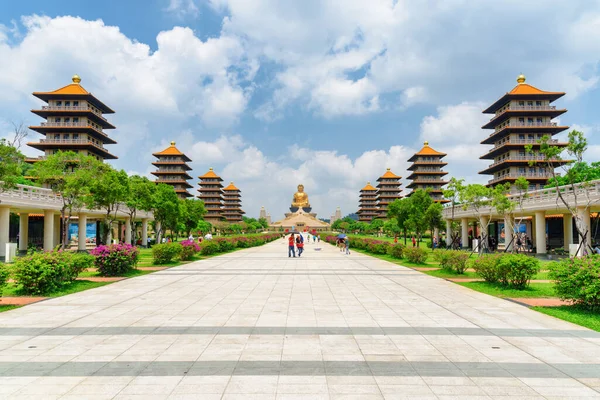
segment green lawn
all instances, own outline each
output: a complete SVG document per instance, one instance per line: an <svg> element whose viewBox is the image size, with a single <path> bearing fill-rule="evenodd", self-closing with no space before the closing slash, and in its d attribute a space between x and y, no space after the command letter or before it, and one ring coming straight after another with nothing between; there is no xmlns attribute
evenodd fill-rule
<svg viewBox="0 0 600 400"><path fill-rule="evenodd" d="M486 282L459 282L458 284L479 292L502 298L537 298L556 297L554 290L554 284L550 283L532 283L526 288L521 290L503 286L499 284L494 284Z"/></svg>
<svg viewBox="0 0 600 400"><path fill-rule="evenodd" d="M577 306L561 306L559 307L532 307L532 309L551 316L600 332L600 312L595 312L587 310Z"/></svg>
<svg viewBox="0 0 600 400"><path fill-rule="evenodd" d="M103 286L113 282L95 282L84 280L78 280L66 285L65 285L59 290L55 292L49 293L42 296L50 297L58 297L90 289L97 287ZM14 283L10 283L3 289L3 296L25 296L22 291L21 286Z"/></svg>
<svg viewBox="0 0 600 400"><path fill-rule="evenodd" d="M0 305L0 313L2 312L11 310L19 307L20 306L12 305Z"/></svg>
<svg viewBox="0 0 600 400"><path fill-rule="evenodd" d="M134 269L118 276L121 277L133 277L145 275L156 271L146 270ZM79 277L101 277L101 275L96 271L84 271L77 276Z"/></svg>

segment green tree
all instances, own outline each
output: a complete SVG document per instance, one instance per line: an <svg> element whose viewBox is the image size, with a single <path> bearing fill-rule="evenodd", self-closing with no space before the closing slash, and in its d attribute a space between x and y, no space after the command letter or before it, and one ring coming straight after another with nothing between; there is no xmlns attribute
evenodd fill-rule
<svg viewBox="0 0 600 400"><path fill-rule="evenodd" d="M452 178L446 187L443 191L443 195L446 199L450 200L451 205L450 209L451 209L450 227L451 225L450 240L451 242L450 247L454 249L458 248L459 239L460 235L460 225L455 219L455 211L456 207L459 203L460 195L464 188L464 179L460 179Z"/></svg>
<svg viewBox="0 0 600 400"><path fill-rule="evenodd" d="M104 222L105 228L102 236L102 241L107 244L111 242L112 238L112 225L117 219L118 212L128 199L129 187L129 178L127 174L124 170L116 170L107 164L101 163L99 169L99 174L93 179L91 184L92 200L93 207L103 210L105 211Z"/></svg>
<svg viewBox="0 0 600 400"><path fill-rule="evenodd" d="M153 205L153 212L155 221L159 223L159 227L156 232L157 236L157 242L160 242L167 229L176 230L181 214L181 208L179 203L179 199L172 186L160 183L161 184L156 185L156 190L154 194Z"/></svg>
<svg viewBox="0 0 600 400"><path fill-rule="evenodd" d="M269 224L266 218L259 218L258 222L264 230L269 228Z"/></svg>
<svg viewBox="0 0 600 400"><path fill-rule="evenodd" d="M407 241L407 234L411 227L410 214L411 202L410 197L406 197L401 199L397 199L388 205L388 218L396 220L398 226L403 232L405 246Z"/></svg>
<svg viewBox="0 0 600 400"><path fill-rule="evenodd" d="M472 208L477 217L481 231L481 240L480 244L484 250L487 248L487 233L492 214L493 207L492 203L493 195L493 191L492 189L480 184L468 184L462 191L460 197L463 204L463 209ZM475 236L477 232L473 231L473 236Z"/></svg>
<svg viewBox="0 0 600 400"><path fill-rule="evenodd" d="M187 236L189 236L192 230L198 226L198 223L203 217L206 213L206 210L203 201L198 199L188 199L184 200L181 200L181 222L183 225Z"/></svg>
<svg viewBox="0 0 600 400"><path fill-rule="evenodd" d="M196 226L196 229L202 233L203 235L212 231L212 225L208 222L204 220L199 220Z"/></svg>
<svg viewBox="0 0 600 400"><path fill-rule="evenodd" d="M387 235L397 237L397 235L401 233L401 230L396 219L394 218L389 218L384 222L383 229L384 231Z"/></svg>
<svg viewBox="0 0 600 400"><path fill-rule="evenodd" d="M418 242L420 243L423 235L429 227L429 224L426 215L427 210L433 202L432 198L427 191L420 189L413 192L409 198L410 205L409 221L414 230Z"/></svg>
<svg viewBox="0 0 600 400"><path fill-rule="evenodd" d="M432 235L432 244L433 242L433 234L436 228L441 229L443 228L444 220L442 214L443 207L441 203L432 202L426 210L424 214L424 218L427 225Z"/></svg>
<svg viewBox="0 0 600 400"><path fill-rule="evenodd" d="M31 171L32 175L41 183L50 187L55 193L59 194L62 201L61 214L61 219L63 222L63 226L61 235L62 239L62 249L66 248L68 230L72 216L74 211L78 211L86 205L92 203L91 196L92 182L97 179L100 172L102 163L94 157L76 153L71 151L65 152L60 151L37 162Z"/></svg>
<svg viewBox="0 0 600 400"><path fill-rule="evenodd" d="M371 221L370 224L369 230L372 232L374 232L378 233L382 229L384 225L384 221L381 219L375 219Z"/></svg>
<svg viewBox="0 0 600 400"><path fill-rule="evenodd" d="M133 175L129 177L129 191L125 203L128 209L128 213L130 218L130 222L132 233L132 239L133 243L136 243L136 239L135 219L138 211L148 211L152 210L154 198L154 194L156 190L156 184L148 179L148 178L137 175Z"/></svg>
<svg viewBox="0 0 600 400"><path fill-rule="evenodd" d="M22 166L24 164L24 156L18 149L13 146L8 144L4 138L0 142L0 192L13 188L22 180Z"/></svg>

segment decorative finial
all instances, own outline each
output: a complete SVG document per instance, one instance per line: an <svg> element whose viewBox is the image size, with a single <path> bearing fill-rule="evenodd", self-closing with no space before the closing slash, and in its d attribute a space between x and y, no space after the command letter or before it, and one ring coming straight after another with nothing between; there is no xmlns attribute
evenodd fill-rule
<svg viewBox="0 0 600 400"><path fill-rule="evenodd" d="M174 141L172 141L170 142L171 146L175 146L176 142Z"/></svg>
<svg viewBox="0 0 600 400"><path fill-rule="evenodd" d="M427 142L426 140L424 143L425 146L428 146L429 144L428 140Z"/></svg>
<svg viewBox="0 0 600 400"><path fill-rule="evenodd" d="M367 185L370 185L372 183L369 181L368 180Z"/></svg>
<svg viewBox="0 0 600 400"><path fill-rule="evenodd" d="M233 185L235 183L232 181L230 181L230 184Z"/></svg>
<svg viewBox="0 0 600 400"><path fill-rule="evenodd" d="M385 169L388 171L389 171L392 169L390 168Z"/></svg>
<svg viewBox="0 0 600 400"><path fill-rule="evenodd" d="M213 171L213 167L210 167L209 170L212 171Z"/></svg>
<svg viewBox="0 0 600 400"><path fill-rule="evenodd" d="M522 84L525 83L526 79L525 75L524 74L520 74L517 78L517 80L518 84Z"/></svg>
<svg viewBox="0 0 600 400"><path fill-rule="evenodd" d="M78 76L80 75L75 74L72 78L72 82L76 84L80 84L81 80L82 79Z"/></svg>

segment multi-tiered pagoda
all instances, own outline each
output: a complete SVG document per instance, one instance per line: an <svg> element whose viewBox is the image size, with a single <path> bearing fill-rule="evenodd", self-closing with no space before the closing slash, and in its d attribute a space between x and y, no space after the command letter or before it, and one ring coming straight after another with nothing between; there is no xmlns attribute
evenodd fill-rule
<svg viewBox="0 0 600 400"><path fill-rule="evenodd" d="M222 213L223 199L223 185L220 183L223 181L214 171L211 167L208 172L198 178L200 179L198 192L200 193L197 197L203 200L207 212L203 219L211 223L215 222L222 221L223 217Z"/></svg>
<svg viewBox="0 0 600 400"><path fill-rule="evenodd" d="M406 186L414 191L409 194L409 196L415 191L421 189L427 191L435 202L445 203L449 201L444 199L442 187L449 182L442 178L448 173L441 169L448 164L442 161L446 154L435 150L429 146L429 144L426 140L422 149L407 160L413 164L407 169L412 173L406 178L412 181Z"/></svg>
<svg viewBox="0 0 600 400"><path fill-rule="evenodd" d="M509 182L513 182L519 177L524 176L530 183L530 190L541 189L551 176L551 172L544 167L529 165L531 161L544 160L543 156L526 152L526 145L533 145L534 151L538 150L540 145L537 141L546 135L551 137L569 128L566 126L560 126L551 120L568 111L564 109L559 109L550 104L563 96L564 92L545 92L525 83L525 75L520 75L517 79L518 84L511 90L490 106L483 113L494 114L493 118L481 128L494 130L481 144L493 145L492 149L480 158L493 161L490 165L478 173L493 176L488 182L488 187ZM551 139L550 143L556 146L565 147L568 143L560 143L555 139ZM554 160L554 165L559 166L569 161Z"/></svg>
<svg viewBox="0 0 600 400"><path fill-rule="evenodd" d="M159 159L152 163L159 169L151 173L157 177L155 183L164 183L172 186L179 197L183 199L194 196L188 192L188 188L194 187L187 181L193 178L186 172L191 170L187 163L192 160L175 147L175 143L173 140L168 148L160 152L152 154Z"/></svg>
<svg viewBox="0 0 600 400"><path fill-rule="evenodd" d="M389 167L381 177L377 179L378 183L377 188L378 188L377 197L377 204L379 212L379 218L387 218L387 209L389 204L395 200L401 198L401 181L400 183L401 176L398 176L393 173Z"/></svg>
<svg viewBox="0 0 600 400"><path fill-rule="evenodd" d="M242 215L246 213L241 209L241 191L235 186L232 181L228 186L223 189L223 205L221 214L224 219L228 222L233 223L237 223L242 221Z"/></svg>
<svg viewBox="0 0 600 400"><path fill-rule="evenodd" d="M359 202L359 209L357 213L359 217L359 221L365 222L369 222L374 219L378 217L379 214L377 204L377 189L368 182L366 186L360 191Z"/></svg>
<svg viewBox="0 0 600 400"><path fill-rule="evenodd" d="M93 156L100 160L113 159L117 158L104 147L105 144L116 144L115 140L111 139L103 130L116 128L104 118L103 114L111 114L115 112L107 106L80 85L81 80L78 75L73 75L71 84L51 92L34 92L33 95L47 103L47 105L30 111L35 114L46 119L46 121L28 128L46 136L38 142L29 142L28 146L44 151L45 155L39 158L27 159L28 162L34 162L48 155L54 154L58 151L70 151Z"/></svg>

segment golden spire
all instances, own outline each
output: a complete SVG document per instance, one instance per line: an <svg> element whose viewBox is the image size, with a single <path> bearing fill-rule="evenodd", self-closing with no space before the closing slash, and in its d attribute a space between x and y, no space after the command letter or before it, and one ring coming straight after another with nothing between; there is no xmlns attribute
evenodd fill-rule
<svg viewBox="0 0 600 400"><path fill-rule="evenodd" d="M392 169L390 168L386 168L387 171L390 171Z"/></svg>
<svg viewBox="0 0 600 400"><path fill-rule="evenodd" d="M209 171L213 171L213 167L211 167L210 166Z"/></svg>
<svg viewBox="0 0 600 400"><path fill-rule="evenodd" d="M426 140L424 143L425 146L428 146L429 144L428 140L427 142Z"/></svg>
<svg viewBox="0 0 600 400"><path fill-rule="evenodd" d="M230 184L233 185L235 183L232 181L230 181Z"/></svg>
<svg viewBox="0 0 600 400"><path fill-rule="evenodd" d="M72 82L76 84L80 84L81 80L82 79L78 76L80 75L75 74L72 78Z"/></svg>
<svg viewBox="0 0 600 400"><path fill-rule="evenodd" d="M518 84L522 84L525 83L526 79L525 75L521 74L517 77L517 80Z"/></svg>
<svg viewBox="0 0 600 400"><path fill-rule="evenodd" d="M172 141L170 142L171 146L175 146L176 142L174 141Z"/></svg>

